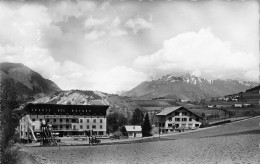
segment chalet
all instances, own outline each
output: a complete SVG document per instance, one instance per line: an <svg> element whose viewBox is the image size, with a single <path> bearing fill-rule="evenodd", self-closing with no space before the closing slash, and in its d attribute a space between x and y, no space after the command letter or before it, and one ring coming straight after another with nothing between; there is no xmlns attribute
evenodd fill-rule
<svg viewBox="0 0 260 164"><path fill-rule="evenodd" d="M161 133L166 133L172 131L176 129L194 129L199 128L203 121L203 117L194 113L187 109L181 106L176 106L178 107L168 107L156 115L158 120L157 124L155 125L163 132Z"/></svg>
<svg viewBox="0 0 260 164"><path fill-rule="evenodd" d="M237 108L242 108L242 104L234 104L234 107Z"/></svg>
<svg viewBox="0 0 260 164"><path fill-rule="evenodd" d="M142 137L142 130L141 126L137 125L129 125L125 126L125 127L128 134L128 137Z"/></svg>
<svg viewBox="0 0 260 164"><path fill-rule="evenodd" d="M52 132L56 134L60 137L67 136L79 135L83 135L87 131L91 132L93 136L94 135L105 135L107 130L106 121L106 110L110 107L105 105L72 105L50 104L34 104L30 103L25 106L24 110L26 114L20 121L19 129L20 131L20 138L24 139L28 138L32 130L35 136L41 133L41 123L46 123L52 127ZM29 128L29 123L31 128L31 130Z"/></svg>

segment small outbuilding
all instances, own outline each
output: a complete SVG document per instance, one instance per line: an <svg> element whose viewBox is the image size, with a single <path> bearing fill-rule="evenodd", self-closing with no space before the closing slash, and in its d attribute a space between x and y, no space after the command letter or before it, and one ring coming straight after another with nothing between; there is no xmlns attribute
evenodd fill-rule
<svg viewBox="0 0 260 164"><path fill-rule="evenodd" d="M125 126L125 127L128 134L128 137L142 137L142 127L138 125L129 125Z"/></svg>

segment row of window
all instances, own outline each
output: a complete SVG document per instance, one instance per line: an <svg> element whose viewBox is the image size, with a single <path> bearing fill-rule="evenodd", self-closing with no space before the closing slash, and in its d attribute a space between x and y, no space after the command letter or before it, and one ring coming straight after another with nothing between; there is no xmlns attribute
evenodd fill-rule
<svg viewBox="0 0 260 164"><path fill-rule="evenodd" d="M72 119L71 121L72 123L76 123L76 119ZM99 119L99 123L103 123L103 120L101 119ZM96 119L93 119L93 123L96 123L97 122ZM46 119L46 122L50 122L50 119ZM57 120L58 119L53 119L54 124ZM80 119L80 123L83 123L83 119ZM89 121L91 120L87 119L87 123L91 122ZM63 121L63 119L60 119L61 124ZM69 119L66 119L67 124L69 121ZM35 121L35 119L32 119L32 121ZM40 122L42 122L42 119L40 119Z"/></svg>
<svg viewBox="0 0 260 164"><path fill-rule="evenodd" d="M188 120L191 121L192 121L192 118L186 119L188 118L177 118L179 117L175 118L176 123L177 122L180 121L180 120L184 122ZM167 119L170 121L172 121L172 118ZM197 119L196 117L196 121L199 121L198 117Z"/></svg>
<svg viewBox="0 0 260 164"><path fill-rule="evenodd" d="M182 127L186 127L186 124L174 124L175 128L181 127L179 126L181 125ZM159 123L159 127L165 127L165 123ZM168 124L168 127L172 127L174 125L172 124ZM195 124L195 127L199 127L199 124ZM193 124L188 124L188 127L191 127L192 125Z"/></svg>
<svg viewBox="0 0 260 164"><path fill-rule="evenodd" d="M180 126L181 125L181 127L187 127L187 125L186 124L175 124L175 126L174 124L175 128L179 128ZM172 127L173 125L172 124L168 124L168 127ZM193 124L188 124L188 127L192 127ZM195 127L199 127L199 124L195 124Z"/></svg>
<svg viewBox="0 0 260 164"><path fill-rule="evenodd" d="M182 112L182 116L187 116L188 115L187 112ZM180 115L180 112L175 112L175 115L178 116Z"/></svg>
<svg viewBox="0 0 260 164"><path fill-rule="evenodd" d="M92 129L96 129L96 125L92 125ZM73 125L73 130L76 130L76 125ZM90 129L90 126L88 125L87 124L86 129ZM83 125L80 125L80 129L83 129ZM101 129L104 127L101 125L98 127Z"/></svg>

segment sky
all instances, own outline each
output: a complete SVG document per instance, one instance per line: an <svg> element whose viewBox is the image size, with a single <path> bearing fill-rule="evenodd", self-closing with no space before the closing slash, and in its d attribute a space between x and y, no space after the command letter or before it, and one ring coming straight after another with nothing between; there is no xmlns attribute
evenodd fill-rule
<svg viewBox="0 0 260 164"><path fill-rule="evenodd" d="M234 79L244 81L259 81L259 6L257 0L245 1L228 1L222 0L200 1L172 1L168 0L162 1L154 0L132 1L128 0L98 1L51 1L0 1L0 62L8 62L21 63L39 73L45 78L52 80L63 90L75 89L94 90L110 93L116 93L132 89L140 83L149 80L168 74L179 75L187 73L209 79Z"/></svg>

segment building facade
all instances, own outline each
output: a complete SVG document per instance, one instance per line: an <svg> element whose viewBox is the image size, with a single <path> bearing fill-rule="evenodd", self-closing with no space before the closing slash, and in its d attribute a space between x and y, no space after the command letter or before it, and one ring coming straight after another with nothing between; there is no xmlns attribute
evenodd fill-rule
<svg viewBox="0 0 260 164"><path fill-rule="evenodd" d="M156 115L158 120L158 121L156 124L156 126L160 129L162 133L164 133L176 130L177 129L194 129L199 128L203 121L203 118L200 116L181 106L177 106L179 107L170 107L164 108L161 112Z"/></svg>
<svg viewBox="0 0 260 164"><path fill-rule="evenodd" d="M128 137L142 137L142 127L139 125L126 125L125 127L128 134Z"/></svg>
<svg viewBox="0 0 260 164"><path fill-rule="evenodd" d="M20 130L20 138L25 138L25 139L29 137L30 132L34 131L33 132L36 136L40 134L41 130L41 123L51 125L53 133L60 137L67 136L79 135L83 135L87 131L92 133L92 135L105 135L107 130L106 121L106 110L110 107L105 105L71 105L49 104L27 104L24 109L26 116L21 119L19 128Z"/></svg>

